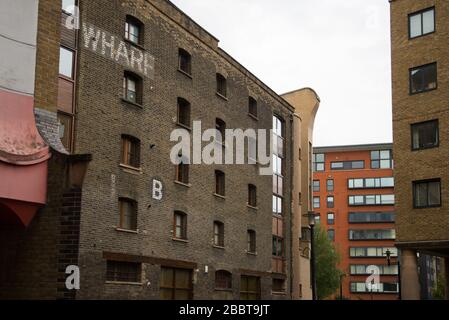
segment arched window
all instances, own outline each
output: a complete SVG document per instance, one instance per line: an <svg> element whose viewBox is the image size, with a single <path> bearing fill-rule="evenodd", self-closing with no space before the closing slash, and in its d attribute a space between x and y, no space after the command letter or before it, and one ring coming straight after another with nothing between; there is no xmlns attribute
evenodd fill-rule
<svg viewBox="0 0 449 320"><path fill-rule="evenodd" d="M255 185L251 184L249 184L248 187L248 205L252 207L257 207L257 188Z"/></svg>
<svg viewBox="0 0 449 320"><path fill-rule="evenodd" d="M191 75L191 55L185 50L180 48L178 52L178 66L179 70L189 75Z"/></svg>
<svg viewBox="0 0 449 320"><path fill-rule="evenodd" d="M216 118L216 125L217 135L216 140L219 142L224 144L226 132L226 122L219 118ZM218 134L219 133L221 134Z"/></svg>
<svg viewBox="0 0 449 320"><path fill-rule="evenodd" d="M217 170L215 172L215 185L216 183L215 192L216 194L221 196L225 196L225 176L224 172Z"/></svg>
<svg viewBox="0 0 449 320"><path fill-rule="evenodd" d="M219 221L215 221L214 224L213 228L214 234L214 245L220 247L224 247L224 225L223 223Z"/></svg>
<svg viewBox="0 0 449 320"><path fill-rule="evenodd" d="M176 176L175 178L177 182L180 182L184 184L189 184L189 168L190 168L188 159L182 156L182 154L178 155L181 157L182 161L176 167Z"/></svg>
<svg viewBox="0 0 449 320"><path fill-rule="evenodd" d="M250 253L256 253L256 232L253 230L248 230L247 233L247 252Z"/></svg>
<svg viewBox="0 0 449 320"><path fill-rule="evenodd" d="M140 140L134 137L127 135L122 135L121 140L122 144L121 163L122 165L129 166L135 168L140 168L141 163L140 162Z"/></svg>
<svg viewBox="0 0 449 320"><path fill-rule="evenodd" d="M144 24L139 20L136 18L132 16L128 15L127 17L126 15L125 30L125 39L135 44L142 45L143 45Z"/></svg>
<svg viewBox="0 0 449 320"><path fill-rule="evenodd" d="M179 211L175 211L174 213L173 226L173 237L176 239L187 240L187 216L188 215L183 212Z"/></svg>
<svg viewBox="0 0 449 320"><path fill-rule="evenodd" d="M143 83L142 78L135 74L131 72L127 71L125 71L123 79L123 99L130 102L138 104L142 104L142 93Z"/></svg>
<svg viewBox="0 0 449 320"><path fill-rule="evenodd" d="M217 89L217 93L221 96L226 98L227 96L227 82L226 78L222 75L218 73L216 75Z"/></svg>
<svg viewBox="0 0 449 320"><path fill-rule="evenodd" d="M133 200L126 198L119 198L119 213L120 211L119 227L120 229L129 230L133 230L133 231L137 230L137 202Z"/></svg>
<svg viewBox="0 0 449 320"><path fill-rule="evenodd" d="M258 114L258 109L257 102L254 98L250 97L249 98L249 114L257 118Z"/></svg>
<svg viewBox="0 0 449 320"><path fill-rule="evenodd" d="M182 98L178 98L177 114L177 118L178 124L180 124L189 128L190 128L190 119L191 107L190 103L186 100Z"/></svg>
<svg viewBox="0 0 449 320"><path fill-rule="evenodd" d="M229 272L224 270L219 270L215 272L215 288L221 290L232 290L232 273Z"/></svg>

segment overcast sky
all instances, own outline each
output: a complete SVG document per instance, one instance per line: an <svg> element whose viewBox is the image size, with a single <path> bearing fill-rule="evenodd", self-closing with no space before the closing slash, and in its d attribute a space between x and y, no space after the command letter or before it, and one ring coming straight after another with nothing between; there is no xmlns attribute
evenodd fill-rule
<svg viewBox="0 0 449 320"><path fill-rule="evenodd" d="M279 94L303 87L313 87L321 97L321 105L316 121L314 142L315 146L392 142L389 16L389 2L385 0L186 0L172 0L177 6L207 30L220 40L220 46Z"/></svg>

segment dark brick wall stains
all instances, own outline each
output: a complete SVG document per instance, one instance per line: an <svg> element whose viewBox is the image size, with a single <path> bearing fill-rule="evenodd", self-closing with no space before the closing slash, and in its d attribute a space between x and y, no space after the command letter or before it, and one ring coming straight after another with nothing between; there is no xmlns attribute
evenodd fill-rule
<svg viewBox="0 0 449 320"><path fill-rule="evenodd" d="M60 232L58 248L58 291L63 299L74 299L76 296L76 290L67 290L65 285L66 277L65 271L67 266L72 265L78 266L80 219L82 195L82 190L79 188L72 188L63 194L62 209L60 219Z"/></svg>

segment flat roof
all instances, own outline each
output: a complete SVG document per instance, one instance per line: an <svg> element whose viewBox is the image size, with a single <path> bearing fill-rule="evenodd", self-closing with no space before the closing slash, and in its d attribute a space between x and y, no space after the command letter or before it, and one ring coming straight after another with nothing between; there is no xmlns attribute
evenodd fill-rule
<svg viewBox="0 0 449 320"><path fill-rule="evenodd" d="M326 153L335 152L356 151L362 151L369 150L367 151L377 150L381 150L385 149L390 150L394 147L392 143L377 143L375 144L368 144L348 145L326 146L313 147L313 152L316 153Z"/></svg>

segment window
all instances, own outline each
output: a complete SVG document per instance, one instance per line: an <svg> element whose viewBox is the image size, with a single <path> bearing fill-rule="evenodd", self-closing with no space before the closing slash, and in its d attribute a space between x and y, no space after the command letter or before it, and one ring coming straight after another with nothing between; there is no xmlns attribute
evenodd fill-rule
<svg viewBox="0 0 449 320"><path fill-rule="evenodd" d="M373 272L369 272L368 268L372 267L372 265L350 265L350 274L353 275L371 275L372 273ZM398 265L389 265L391 266L385 265L375 265L379 270L380 271L380 275L398 275Z"/></svg>
<svg viewBox="0 0 449 320"><path fill-rule="evenodd" d="M432 63L430 64L410 69L410 94L414 94L429 91L437 88L437 63Z"/></svg>
<svg viewBox="0 0 449 320"><path fill-rule="evenodd" d="M383 205L394 205L395 199L394 195L390 194L386 194L384 195L367 195L349 196L348 198L349 206L362 206Z"/></svg>
<svg viewBox="0 0 449 320"><path fill-rule="evenodd" d="M435 8L430 8L419 12L415 13L409 15L409 37L414 38L435 32Z"/></svg>
<svg viewBox="0 0 449 320"><path fill-rule="evenodd" d="M249 98L249 104L248 102L249 108L249 114L257 118L258 114L258 109L257 102L254 98L250 97Z"/></svg>
<svg viewBox="0 0 449 320"><path fill-rule="evenodd" d="M119 227L120 229L129 230L137 230L137 202L134 201L129 199L122 198L120 199L119 200L119 206L120 216Z"/></svg>
<svg viewBox="0 0 449 320"><path fill-rule="evenodd" d="M321 222L321 217L318 213L315 217L315 223L318 224Z"/></svg>
<svg viewBox="0 0 449 320"><path fill-rule="evenodd" d="M334 197L332 196L328 196L327 199L327 208L334 208Z"/></svg>
<svg viewBox="0 0 449 320"><path fill-rule="evenodd" d="M272 282L272 292L278 292L282 293L285 292L286 288L285 287L285 280L281 279L273 279Z"/></svg>
<svg viewBox="0 0 449 320"><path fill-rule="evenodd" d="M417 150L438 147L439 143L439 125L438 120L433 120L424 122L411 125L412 137L412 150Z"/></svg>
<svg viewBox="0 0 449 320"><path fill-rule="evenodd" d="M334 180L332 179L327 179L326 185L326 189L329 193L330 192L334 191Z"/></svg>
<svg viewBox="0 0 449 320"><path fill-rule="evenodd" d="M328 236L328 239L331 241L335 241L335 230L331 229L330 228L327 232Z"/></svg>
<svg viewBox="0 0 449 320"><path fill-rule="evenodd" d="M441 206L441 183L440 179L432 179L434 180L417 181L413 182L413 187L414 207L417 208L438 207Z"/></svg>
<svg viewBox="0 0 449 320"><path fill-rule="evenodd" d="M216 221L214 223L214 245L220 247L224 247L224 224L220 222Z"/></svg>
<svg viewBox="0 0 449 320"><path fill-rule="evenodd" d="M364 178L356 179L348 179L348 188L351 189L368 189L389 188L393 188L394 186L394 178L392 177L385 177L381 178L368 178L362 179Z"/></svg>
<svg viewBox="0 0 449 320"><path fill-rule="evenodd" d="M301 240L306 241L311 241L311 231L310 227L302 227L301 230Z"/></svg>
<svg viewBox="0 0 449 320"><path fill-rule="evenodd" d="M320 208L320 197L313 197L313 208L318 209Z"/></svg>
<svg viewBox="0 0 449 320"><path fill-rule="evenodd" d="M377 288L376 286L369 288L365 282L351 282L350 285L350 289L352 293L368 293L372 292L381 293L398 293L398 284L396 283L381 283L377 284Z"/></svg>
<svg viewBox="0 0 449 320"><path fill-rule="evenodd" d="M112 261L107 261L106 272L106 281L114 282L137 283L141 283L141 278L142 274L141 263L126 262Z"/></svg>
<svg viewBox="0 0 449 320"><path fill-rule="evenodd" d="M395 238L395 229L370 229L366 230L350 230L349 233L349 239L352 240L394 240Z"/></svg>
<svg viewBox="0 0 449 320"><path fill-rule="evenodd" d="M216 118L216 141L224 145L225 141L226 133L226 123L222 119Z"/></svg>
<svg viewBox="0 0 449 320"><path fill-rule="evenodd" d="M272 200L273 206L273 214L278 215L282 215L283 213L283 198L275 195L273 197L273 202Z"/></svg>
<svg viewBox="0 0 449 320"><path fill-rule="evenodd" d="M187 51L183 49L179 49L178 54L178 66L179 70L189 75L191 75L191 56Z"/></svg>
<svg viewBox="0 0 449 320"><path fill-rule="evenodd" d="M257 207L257 187L251 184L249 185L248 186L248 205L253 207Z"/></svg>
<svg viewBox="0 0 449 320"><path fill-rule="evenodd" d="M392 151L390 150L383 150L379 151L371 151L371 168L374 169L391 169L392 167Z"/></svg>
<svg viewBox="0 0 449 320"><path fill-rule="evenodd" d="M215 272L215 289L220 290L232 290L232 275L230 272L223 270L219 270Z"/></svg>
<svg viewBox="0 0 449 320"><path fill-rule="evenodd" d="M325 171L325 155L323 154L313 154L313 171L316 172L320 172Z"/></svg>
<svg viewBox="0 0 449 320"><path fill-rule="evenodd" d="M320 181L318 180L314 180L313 183L313 192L319 192L320 190Z"/></svg>
<svg viewBox="0 0 449 320"><path fill-rule="evenodd" d="M279 237L273 236L272 239L272 255L276 257L282 257L283 255L283 239Z"/></svg>
<svg viewBox="0 0 449 320"><path fill-rule="evenodd" d="M136 75L129 72L125 72L123 79L123 99L130 102L137 104L141 104L142 102L142 82L141 78Z"/></svg>
<svg viewBox="0 0 449 320"><path fill-rule="evenodd" d="M328 213L327 216L327 224L330 225L334 225L335 221L335 214L333 213Z"/></svg>
<svg viewBox="0 0 449 320"><path fill-rule="evenodd" d="M176 239L187 240L187 215L184 213L179 211L175 211L174 216L173 230L174 238Z"/></svg>
<svg viewBox="0 0 449 320"><path fill-rule="evenodd" d="M136 138L130 136L124 135L123 134L121 139L122 143L122 153L121 164L127 166L129 166L135 168L140 168L140 142L141 141Z"/></svg>
<svg viewBox="0 0 449 320"><path fill-rule="evenodd" d="M256 253L256 232L252 230L248 230L247 233L247 252L250 253Z"/></svg>
<svg viewBox="0 0 449 320"><path fill-rule="evenodd" d="M227 97L227 82L226 78L222 75L217 73L216 76L217 88L217 92L220 96L225 97Z"/></svg>
<svg viewBox="0 0 449 320"><path fill-rule="evenodd" d="M187 269L180 269L164 267L161 267L160 290L160 300L188 300L192 299L192 271Z"/></svg>
<svg viewBox="0 0 449 320"><path fill-rule="evenodd" d="M178 124L180 124L186 127L190 128L190 116L191 108L190 103L186 100L182 98L178 98L177 107L177 118Z"/></svg>
<svg viewBox="0 0 449 320"><path fill-rule="evenodd" d="M259 300L260 298L260 279L259 277L247 276L242 275L241 277L240 286L240 300Z"/></svg>
<svg viewBox="0 0 449 320"><path fill-rule="evenodd" d="M182 160L181 163L176 166L176 178L175 176L176 181L186 185L189 184L189 171L190 167L188 163L188 159L185 158L181 156Z"/></svg>
<svg viewBox="0 0 449 320"><path fill-rule="evenodd" d="M352 223L391 223L395 222L395 216L394 212L350 212L349 215L349 222Z"/></svg>
<svg viewBox="0 0 449 320"><path fill-rule="evenodd" d="M215 192L216 194L221 196L225 196L225 175L222 171L216 170L215 173L215 181L216 183L215 188Z"/></svg>
<svg viewBox="0 0 449 320"><path fill-rule="evenodd" d="M331 162L331 170L347 170L364 169L365 163L364 165L364 161L345 161L341 162Z"/></svg>
<svg viewBox="0 0 449 320"><path fill-rule="evenodd" d="M125 39L135 44L142 45L143 43L143 24L137 19L131 16L127 16L126 18L125 27Z"/></svg>
<svg viewBox="0 0 449 320"><path fill-rule="evenodd" d="M273 193L277 195L282 195L283 193L283 180L282 176L280 176L275 174L274 176L273 174Z"/></svg>
<svg viewBox="0 0 449 320"><path fill-rule="evenodd" d="M282 161L284 157L284 121L274 115L273 120L273 154L276 160L274 161L275 169L275 173L282 174L283 165Z"/></svg>
<svg viewBox="0 0 449 320"><path fill-rule="evenodd" d="M59 66L59 74L71 79L73 79L74 75L73 72L74 62L74 58L75 54L74 51L68 49L64 47L60 47Z"/></svg>
<svg viewBox="0 0 449 320"><path fill-rule="evenodd" d="M76 1L74 0L62 0L62 10L66 13L71 15L74 14L74 10L73 9L76 4Z"/></svg>
<svg viewBox="0 0 449 320"><path fill-rule="evenodd" d="M390 250L390 256L392 257L396 257L398 256L398 252L397 248L393 247L353 247L351 248L350 249L350 257L354 258L355 257L368 257L381 258L386 257L386 252Z"/></svg>

